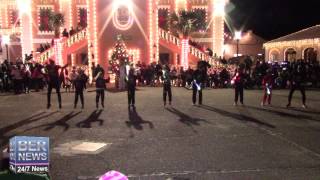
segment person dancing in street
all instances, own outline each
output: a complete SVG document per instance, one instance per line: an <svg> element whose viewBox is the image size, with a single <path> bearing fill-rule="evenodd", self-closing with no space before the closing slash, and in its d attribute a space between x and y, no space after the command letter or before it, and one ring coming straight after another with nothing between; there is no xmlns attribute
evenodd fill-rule
<svg viewBox="0 0 320 180"><path fill-rule="evenodd" d="M205 80L204 74L201 70L199 66L198 65L197 71L196 69L193 73L193 80L192 84L193 94L192 99L193 105L196 105L197 98L197 94L199 94L198 104L201 105L202 105L202 97L203 99L202 89L204 78Z"/></svg>
<svg viewBox="0 0 320 180"><path fill-rule="evenodd" d="M95 79L96 85L96 107L98 110L99 106L99 102L101 98L101 105L103 109L104 107L104 102L106 86L106 80L104 78L104 72L99 71Z"/></svg>
<svg viewBox="0 0 320 180"><path fill-rule="evenodd" d="M268 71L267 69L267 73L263 78L262 83L264 91L264 94L262 99L261 106L265 106L268 99L268 105L271 105L272 94L273 82L274 82L272 74L272 70L270 68Z"/></svg>
<svg viewBox="0 0 320 180"><path fill-rule="evenodd" d="M88 78L85 74L84 71L79 68L78 71L78 73L74 81L75 91L75 96L74 107L76 110L78 102L78 98L80 97L81 104L82 109L84 109L84 96L83 92L85 88L86 90L86 84L88 80Z"/></svg>
<svg viewBox="0 0 320 180"><path fill-rule="evenodd" d="M291 102L293 94L296 89L299 89L302 95L302 107L306 109L307 108L306 101L305 85L306 75L306 68L304 63L303 60L299 60L298 62L293 64L291 69L290 92L288 97L288 101L287 108L291 107Z"/></svg>
<svg viewBox="0 0 320 180"><path fill-rule="evenodd" d="M169 99L169 105L171 105L172 101L172 97L171 82L170 73L170 69L168 65L164 65L162 73L163 89L163 97L164 105L166 108L167 102L167 95Z"/></svg>
<svg viewBox="0 0 320 180"><path fill-rule="evenodd" d="M62 107L60 88L61 84L59 76L59 69L63 69L67 67L68 65L68 64L63 67L56 65L54 60L50 59L49 62L50 63L46 66L47 76L48 85L47 100L47 109L50 109L51 105L51 97L52 89L56 89L56 92L58 97L59 109L63 108Z"/></svg>
<svg viewBox="0 0 320 180"><path fill-rule="evenodd" d="M244 104L244 99L243 95L244 91L244 77L242 69L241 70L240 68L236 70L236 73L231 82L231 84L234 84L235 88L235 93L234 106L237 106L238 104L238 100L240 95L240 102L243 106Z"/></svg>
<svg viewBox="0 0 320 180"><path fill-rule="evenodd" d="M135 99L136 83L136 77L134 68L131 66L128 72L126 79L127 85L128 101L128 107L129 109L132 105L132 107L135 108Z"/></svg>

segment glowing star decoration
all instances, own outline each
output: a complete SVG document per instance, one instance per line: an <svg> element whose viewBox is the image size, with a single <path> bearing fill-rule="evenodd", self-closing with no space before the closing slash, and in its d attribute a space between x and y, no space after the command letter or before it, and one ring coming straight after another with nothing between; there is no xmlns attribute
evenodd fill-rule
<svg viewBox="0 0 320 180"><path fill-rule="evenodd" d="M133 15L133 5L131 0L115 0L113 4L113 9L112 7L113 15L113 23L116 28L120 30L125 31L131 28L133 24L134 20Z"/></svg>
<svg viewBox="0 0 320 180"><path fill-rule="evenodd" d="M99 178L99 180L128 180L128 178L126 176L119 172L115 171L110 171L108 172Z"/></svg>

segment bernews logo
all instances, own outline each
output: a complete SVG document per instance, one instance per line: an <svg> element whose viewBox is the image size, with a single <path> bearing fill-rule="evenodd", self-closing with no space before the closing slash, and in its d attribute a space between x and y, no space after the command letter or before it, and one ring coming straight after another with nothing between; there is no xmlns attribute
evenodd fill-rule
<svg viewBox="0 0 320 180"><path fill-rule="evenodd" d="M10 139L10 170L16 173L45 173L49 172L49 138L45 137L31 137L21 136L17 136Z"/></svg>

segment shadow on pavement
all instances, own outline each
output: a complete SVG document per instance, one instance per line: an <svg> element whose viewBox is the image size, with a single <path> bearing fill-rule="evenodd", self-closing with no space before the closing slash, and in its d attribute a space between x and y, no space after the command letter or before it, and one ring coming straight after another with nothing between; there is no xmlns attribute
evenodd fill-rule
<svg viewBox="0 0 320 180"><path fill-rule="evenodd" d="M294 111L298 112L303 113L309 114L320 115L320 111L313 110L308 108L308 109L305 110L296 108L294 107L286 108L288 107L275 106L271 106L277 109L282 109Z"/></svg>
<svg viewBox="0 0 320 180"><path fill-rule="evenodd" d="M245 106L248 108L260 111L262 111L270 113L283 117L285 117L297 119L304 119L313 121L320 122L319 118L318 120L313 118L313 117L305 115L297 114L293 114L280 111L273 110L269 109L256 107L252 106Z"/></svg>
<svg viewBox="0 0 320 180"><path fill-rule="evenodd" d="M47 131L54 129L54 128L59 126L64 128L64 131L67 131L70 127L70 125L66 123L70 120L81 113L82 112L73 113L75 112L71 112L69 113L68 114L64 116L60 119L54 122L45 124L31 128L26 130L27 131L34 129L41 128L41 127L45 127L44 130Z"/></svg>
<svg viewBox="0 0 320 180"><path fill-rule="evenodd" d="M1 147L6 144L8 140L11 137L6 137L5 134L16 129L25 125L30 124L34 122L39 121L43 119L51 116L58 112L57 110L56 112L52 112L48 114L45 113L47 112L41 112L30 117L17 122L8 126L1 128L0 129L0 139L1 139L0 143L0 147Z"/></svg>
<svg viewBox="0 0 320 180"><path fill-rule="evenodd" d="M137 113L136 108L132 108L134 109L129 109L128 112L129 117L129 121L126 121L126 123L129 128L133 127L137 130L143 130L143 124L148 124L150 129L154 129L154 126L152 122L143 120L139 114Z"/></svg>
<svg viewBox="0 0 320 180"><path fill-rule="evenodd" d="M102 126L104 122L104 120L100 119L99 118L103 111L103 110L96 110L92 112L88 118L83 121L79 122L76 126L79 128L90 128L92 127L92 123L97 122L98 122L100 126Z"/></svg>
<svg viewBox="0 0 320 180"><path fill-rule="evenodd" d="M200 122L203 122L209 124L211 123L207 121L208 120L198 118L194 118L180 111L175 108L166 108L167 111L171 112L171 113L176 115L180 118L179 121L184 124L190 127L191 127L194 132L198 132L191 126L200 126Z"/></svg>
<svg viewBox="0 0 320 180"><path fill-rule="evenodd" d="M246 115L233 113L223 110L215 108L210 106L203 105L198 107L200 108L214 112L226 117L229 117L240 121L249 122L255 123L255 124L263 126L270 128L277 128L274 125L267 123L261 121L257 119Z"/></svg>

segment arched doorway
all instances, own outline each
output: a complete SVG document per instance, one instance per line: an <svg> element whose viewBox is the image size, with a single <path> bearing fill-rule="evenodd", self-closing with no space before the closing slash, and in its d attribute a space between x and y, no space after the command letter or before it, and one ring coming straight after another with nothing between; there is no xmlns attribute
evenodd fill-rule
<svg viewBox="0 0 320 180"><path fill-rule="evenodd" d="M296 60L297 52L294 50L296 49L290 48L286 50L285 53L285 60L287 61L291 61L289 62L294 61Z"/></svg>
<svg viewBox="0 0 320 180"><path fill-rule="evenodd" d="M303 52L304 54L304 58L307 62L314 63L317 61L317 51L313 48L308 48Z"/></svg>
<svg viewBox="0 0 320 180"><path fill-rule="evenodd" d="M271 49L273 50L270 50L269 56L269 60L272 61L279 61L280 59L280 51L276 49Z"/></svg>

